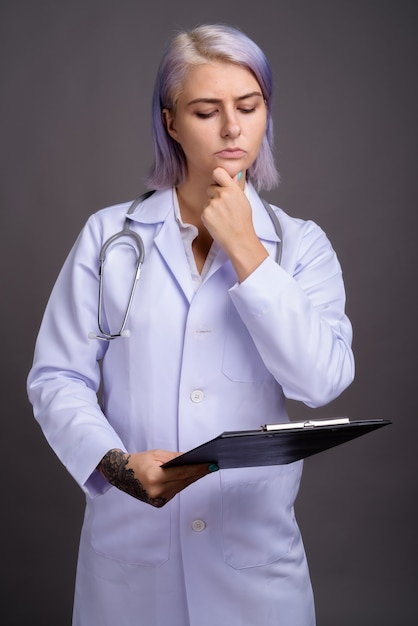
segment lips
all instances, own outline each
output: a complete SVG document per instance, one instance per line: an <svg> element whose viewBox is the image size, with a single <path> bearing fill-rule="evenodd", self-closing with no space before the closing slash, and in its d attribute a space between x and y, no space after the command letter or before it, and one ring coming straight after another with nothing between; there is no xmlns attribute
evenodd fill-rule
<svg viewBox="0 0 418 626"><path fill-rule="evenodd" d="M245 151L239 148L235 147L233 148L228 148L217 152L216 155L219 157L227 159L239 159L245 156Z"/></svg>

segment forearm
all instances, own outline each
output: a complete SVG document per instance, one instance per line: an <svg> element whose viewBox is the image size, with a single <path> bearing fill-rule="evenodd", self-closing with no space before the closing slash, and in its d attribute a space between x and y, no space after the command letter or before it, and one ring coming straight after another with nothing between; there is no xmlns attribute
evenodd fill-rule
<svg viewBox="0 0 418 626"><path fill-rule="evenodd" d="M226 251L236 272L238 280L241 283L249 277L262 263L268 256L268 253L266 249L254 233L254 237L249 237L242 241L240 245L234 244L236 245L230 245Z"/></svg>
<svg viewBox="0 0 418 626"><path fill-rule="evenodd" d="M328 301L319 302L319 292L317 296L318 302L313 302L292 277L268 260L248 281L231 289L230 294L238 313L250 334L265 365L281 385L287 397L305 402L308 406L320 406L334 399L351 383L354 373L354 363L351 347L351 326L344 313L343 291L337 287L341 282L338 276L330 277L328 281L331 295Z"/></svg>

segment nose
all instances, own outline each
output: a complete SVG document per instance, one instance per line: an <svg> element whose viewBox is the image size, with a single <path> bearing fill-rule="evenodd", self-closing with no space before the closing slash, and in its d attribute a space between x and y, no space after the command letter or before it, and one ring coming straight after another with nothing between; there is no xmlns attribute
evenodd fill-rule
<svg viewBox="0 0 418 626"><path fill-rule="evenodd" d="M235 113L225 113L223 121L221 133L223 138L235 138L239 136L241 132L240 124Z"/></svg>

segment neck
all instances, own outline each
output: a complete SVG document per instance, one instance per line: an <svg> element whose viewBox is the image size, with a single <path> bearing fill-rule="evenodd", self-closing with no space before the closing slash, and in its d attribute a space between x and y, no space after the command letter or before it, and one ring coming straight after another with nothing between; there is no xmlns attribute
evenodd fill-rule
<svg viewBox="0 0 418 626"><path fill-rule="evenodd" d="M200 216L207 203L209 198L207 192L208 185L200 185L194 184L190 181L187 181L178 187L177 188L177 195L181 214L183 221L194 224L201 228Z"/></svg>
<svg viewBox="0 0 418 626"><path fill-rule="evenodd" d="M201 214L206 205L208 200L207 187L203 188L187 182L177 188L177 195L181 216L184 223L192 224L198 228L198 234L192 244L192 249L198 271L201 272L213 241L211 236L201 221Z"/></svg>

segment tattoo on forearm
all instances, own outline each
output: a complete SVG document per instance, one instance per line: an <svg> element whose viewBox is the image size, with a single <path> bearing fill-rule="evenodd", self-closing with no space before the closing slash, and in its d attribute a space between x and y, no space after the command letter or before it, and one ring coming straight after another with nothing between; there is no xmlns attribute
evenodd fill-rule
<svg viewBox="0 0 418 626"><path fill-rule="evenodd" d="M166 504L167 500L163 497L151 498L140 481L135 477L133 469L126 469L131 455L124 453L122 450L114 449L108 452L103 458L100 464L100 469L105 478L114 486L131 496L155 507L160 508Z"/></svg>

